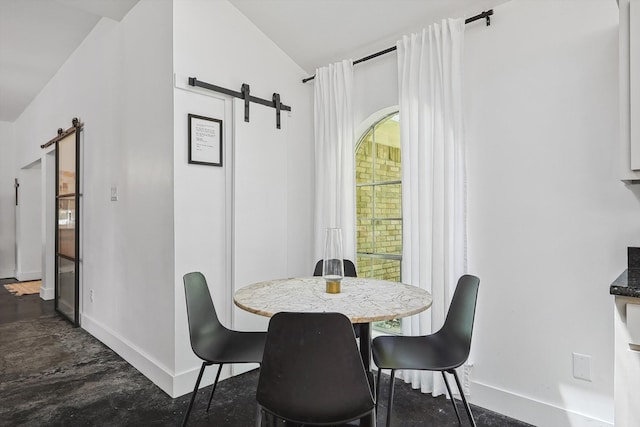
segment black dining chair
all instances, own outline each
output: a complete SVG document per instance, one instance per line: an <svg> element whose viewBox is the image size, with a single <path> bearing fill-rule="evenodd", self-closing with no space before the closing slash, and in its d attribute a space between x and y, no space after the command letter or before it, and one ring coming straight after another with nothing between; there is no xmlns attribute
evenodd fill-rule
<svg viewBox="0 0 640 427"><path fill-rule="evenodd" d="M382 369L391 369L391 374L388 400L387 427L390 426L393 398L395 373L396 369L441 371L448 394L451 400L459 423L461 423L460 415L444 372L453 374L466 412L471 424L475 427L475 423L455 369L465 363L469 356L479 284L479 278L471 275L463 275L458 282L444 324L441 329L433 334L424 336L383 336L375 338L372 345L373 359L378 368L376 396L379 396L380 378Z"/></svg>
<svg viewBox="0 0 640 427"><path fill-rule="evenodd" d="M203 361L182 425L186 426L206 365L219 364L207 408L208 413L223 365L227 363L261 363L266 337L266 332L241 332L228 329L221 324L212 301L205 277L199 272L192 272L183 276L186 299L187 313L192 351Z"/></svg>
<svg viewBox="0 0 640 427"><path fill-rule="evenodd" d="M330 425L341 424L367 416L374 418L375 404L349 319L341 313L299 313L281 312L273 316L269 324L263 360L260 371L256 398L266 418L274 422L279 419L289 423L308 425Z"/></svg>
<svg viewBox="0 0 640 427"><path fill-rule="evenodd" d="M344 273L345 277L357 277L357 273L356 268L354 264L351 260L345 259L343 260L344 266ZM324 263L322 259L316 263L314 270L313 276L323 276L323 267ZM360 324L354 322L353 327L356 338L359 338L361 334L360 328Z"/></svg>
<svg viewBox="0 0 640 427"><path fill-rule="evenodd" d="M346 277L357 277L357 273L356 268L354 264L351 260L345 259L343 260L344 266L344 273ZM323 276L323 266L324 264L322 259L316 263L314 270L313 276Z"/></svg>

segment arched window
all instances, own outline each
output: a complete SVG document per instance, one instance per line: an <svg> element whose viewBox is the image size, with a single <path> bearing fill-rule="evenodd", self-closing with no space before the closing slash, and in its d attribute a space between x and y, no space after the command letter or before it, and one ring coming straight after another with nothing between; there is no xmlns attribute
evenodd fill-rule
<svg viewBox="0 0 640 427"><path fill-rule="evenodd" d="M399 118L398 111L384 116L369 127L363 134L356 146L356 185L357 267L359 276L395 281L401 281L402 237L401 163ZM390 321L377 324L377 328L399 333L399 321Z"/></svg>

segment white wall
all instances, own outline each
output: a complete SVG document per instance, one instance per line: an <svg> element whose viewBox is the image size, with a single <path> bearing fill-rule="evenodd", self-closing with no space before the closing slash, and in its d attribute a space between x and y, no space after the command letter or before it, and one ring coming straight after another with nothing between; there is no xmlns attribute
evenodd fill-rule
<svg viewBox="0 0 640 427"><path fill-rule="evenodd" d="M354 119L356 134L356 139L360 137L367 127L373 124L368 120L370 116L386 108L398 106L397 56L395 52L378 57L375 59L354 67Z"/></svg>
<svg viewBox="0 0 640 427"><path fill-rule="evenodd" d="M39 159L27 167L21 169L18 173L18 179L20 184L18 202L16 209L16 278L21 281L37 280L42 278L41 257L41 240L42 236L41 217L41 163Z"/></svg>
<svg viewBox="0 0 640 427"><path fill-rule="evenodd" d="M540 426L575 425L613 425L613 298L607 294L610 283L626 268L626 247L640 245L640 188L621 184L618 157L618 7L612 0L564 1L514 0L496 8L490 28L480 21L465 27L465 84L468 155L469 249L469 271L482 279L471 360L473 364L471 402ZM393 53L355 67L355 115L357 124L382 107L397 104L397 57ZM572 377L572 356L573 352L592 356L592 382Z"/></svg>
<svg viewBox="0 0 640 427"><path fill-rule="evenodd" d="M232 293L230 268L232 187L230 166L232 158L225 157L225 168L189 166L186 161L186 113L191 112L225 118L226 157L233 142L230 99L173 88L173 60L176 74L193 76L238 90L244 81L252 85L252 94L269 99L273 92L280 92L283 102L294 109L289 122L286 159L287 169L286 208L289 225L286 246L288 273L294 275L308 274L313 265L311 254L313 160L312 156L311 89L299 82L306 74L226 1L198 1L182 2L141 0L120 23L104 18L15 123L18 152L14 163L24 165L47 156L38 146L52 138L59 127L68 128L72 117L79 117L84 125L81 153L81 325L116 351L173 397L191 390L198 362L190 350L187 332L182 275L188 271L202 270L214 285L213 293L223 321L230 319ZM117 188L119 200L110 201L111 188Z"/></svg>
<svg viewBox="0 0 640 427"><path fill-rule="evenodd" d="M15 197L14 180L17 176L15 160L15 140L13 123L0 121L0 278L14 277L15 272Z"/></svg>
<svg viewBox="0 0 640 427"><path fill-rule="evenodd" d="M171 392L174 361L173 196L172 1L141 0L120 23L103 18L90 34L15 123L18 145L17 164L24 165L44 156L39 146L56 135L56 129L70 127L72 117L79 117L85 124L82 143L81 212L82 271L81 280L81 325L115 350L166 391ZM111 186L118 186L119 201L110 202Z"/></svg>
<svg viewBox="0 0 640 427"><path fill-rule="evenodd" d="M611 425L613 421L613 298L608 295L609 284L626 268L626 247L640 243L639 189L625 187L619 180L617 164L618 118L618 10L615 2L607 0L538 1L515 0L497 8L490 28L471 30L468 26L465 49L469 189L470 271L482 278L472 356L474 364L472 402L538 425ZM572 352L592 356L592 382L572 377Z"/></svg>
<svg viewBox="0 0 640 427"><path fill-rule="evenodd" d="M286 157L287 172L286 205L282 207L289 221L285 243L289 276L310 274L313 264L311 251L313 169L312 118L312 87L300 83L306 74L234 7L226 1L174 1L174 70L176 74L175 107L175 267L176 377L174 395L186 394L193 386L199 364L191 350L188 335L182 276L189 271L202 271L207 278L219 316L227 326L231 326L232 290L231 256L233 213L233 189L232 174L234 137L232 130L233 106L229 97L199 89L185 87L189 76L239 92L242 83L249 83L254 96L271 100L272 92L279 92L283 103L292 107L292 113L288 120L288 133ZM224 164L222 168L187 164L187 116L188 112L224 119ZM269 144L269 140L236 141L245 144ZM254 176L257 181L270 177ZM211 383L211 375L202 384ZM275 110L273 110L273 126L275 126Z"/></svg>

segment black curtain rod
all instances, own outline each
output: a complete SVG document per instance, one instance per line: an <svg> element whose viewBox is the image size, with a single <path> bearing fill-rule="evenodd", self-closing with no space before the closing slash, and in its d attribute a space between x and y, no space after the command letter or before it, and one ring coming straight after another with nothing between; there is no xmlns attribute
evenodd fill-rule
<svg viewBox="0 0 640 427"><path fill-rule="evenodd" d="M490 16L494 14L493 9L490 9L479 14L465 19L465 25L475 21L482 19L486 19L486 25L489 26L490 24ZM397 50L397 46L394 46L372 54L354 61L353 64L355 65L394 51ZM305 78L301 81L304 83L314 79L315 75Z"/></svg>

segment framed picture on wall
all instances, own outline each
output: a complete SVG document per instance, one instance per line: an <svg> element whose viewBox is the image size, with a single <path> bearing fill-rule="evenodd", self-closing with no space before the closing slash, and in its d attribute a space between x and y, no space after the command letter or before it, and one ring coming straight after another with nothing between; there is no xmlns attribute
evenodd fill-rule
<svg viewBox="0 0 640 427"><path fill-rule="evenodd" d="M207 117L193 114L188 114L188 163L195 164L215 166L222 166L222 120Z"/></svg>

